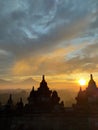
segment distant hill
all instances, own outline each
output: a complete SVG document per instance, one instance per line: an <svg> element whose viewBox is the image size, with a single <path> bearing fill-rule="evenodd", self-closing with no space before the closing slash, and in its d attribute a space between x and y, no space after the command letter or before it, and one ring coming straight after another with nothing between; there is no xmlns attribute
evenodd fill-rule
<svg viewBox="0 0 98 130"><path fill-rule="evenodd" d="M39 82L38 82L31 77L26 79L25 79L18 82L9 81L1 79L0 80L0 101L4 103L6 102L8 98L10 93L13 95L13 98L16 103L18 101L20 97L23 97L24 104L25 103L27 102L27 98L32 88L32 86L36 86L35 89L37 89L39 85ZM77 94L77 93L76 89L74 89L66 87L65 89L60 89L54 88L56 89L53 89L57 91L59 96L62 102L63 99L65 106L70 106L75 102L75 98ZM52 87L49 89L53 90ZM53 84L54 86L56 85L54 84ZM50 85L51 87L51 84Z"/></svg>
<svg viewBox="0 0 98 130"><path fill-rule="evenodd" d="M5 79L0 79L0 84L9 84L13 82L5 80L3 80Z"/></svg>
<svg viewBox="0 0 98 130"><path fill-rule="evenodd" d="M4 79L0 79L0 89L8 89L21 88L19 89L24 88L31 88L33 86L38 84L38 82L36 80L32 79L32 77L25 79L17 82L5 80Z"/></svg>
<svg viewBox="0 0 98 130"><path fill-rule="evenodd" d="M6 103L10 94L11 93L13 97L14 102L16 103L19 99L21 96L23 99L24 103L28 102L27 101L27 98L31 90L32 89L7 89L5 90L0 90L0 100L3 104ZM76 91L75 91L64 89L59 90L61 89L57 89L58 94L62 102L63 99L65 106L70 106L75 102L75 98L77 94Z"/></svg>
<svg viewBox="0 0 98 130"><path fill-rule="evenodd" d="M18 83L25 84L34 84L38 83L38 82L30 77L31 78L28 78Z"/></svg>

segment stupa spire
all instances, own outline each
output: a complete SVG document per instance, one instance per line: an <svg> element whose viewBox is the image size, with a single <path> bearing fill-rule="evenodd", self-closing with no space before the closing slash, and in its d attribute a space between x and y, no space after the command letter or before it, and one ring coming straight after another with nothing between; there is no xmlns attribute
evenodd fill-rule
<svg viewBox="0 0 98 130"><path fill-rule="evenodd" d="M93 80L93 76L94 75L90 74L90 79Z"/></svg>
<svg viewBox="0 0 98 130"><path fill-rule="evenodd" d="M34 91L34 85L32 88L32 91Z"/></svg>
<svg viewBox="0 0 98 130"><path fill-rule="evenodd" d="M42 81L45 81L45 75L42 76Z"/></svg>
<svg viewBox="0 0 98 130"><path fill-rule="evenodd" d="M82 91L82 87L80 87L80 93Z"/></svg>
<svg viewBox="0 0 98 130"><path fill-rule="evenodd" d="M13 104L12 95L11 93L7 102L8 105L12 105Z"/></svg>
<svg viewBox="0 0 98 130"><path fill-rule="evenodd" d="M38 88L48 88L47 83L45 79L45 75L42 75L42 81L40 83L40 87Z"/></svg>
<svg viewBox="0 0 98 130"><path fill-rule="evenodd" d="M90 90L95 89L97 88L96 83L93 78L93 76L94 75L90 74L90 79L88 84L88 88L86 89Z"/></svg>

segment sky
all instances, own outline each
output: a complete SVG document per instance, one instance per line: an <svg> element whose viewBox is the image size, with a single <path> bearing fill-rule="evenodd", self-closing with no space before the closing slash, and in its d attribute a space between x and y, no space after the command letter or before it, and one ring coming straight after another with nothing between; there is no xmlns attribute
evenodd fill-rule
<svg viewBox="0 0 98 130"><path fill-rule="evenodd" d="M46 74L47 79L50 83L55 82L59 84L61 83L68 84L72 85L75 81L82 77L88 80L89 79L89 75L91 72L94 76L97 83L98 77L98 35L98 0L0 0L0 79L15 81L25 79L31 77L39 82L41 75Z"/></svg>

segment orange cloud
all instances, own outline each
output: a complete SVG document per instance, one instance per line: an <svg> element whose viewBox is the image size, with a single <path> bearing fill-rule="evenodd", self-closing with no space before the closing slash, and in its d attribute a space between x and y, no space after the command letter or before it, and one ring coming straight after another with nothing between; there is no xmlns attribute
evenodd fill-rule
<svg viewBox="0 0 98 130"><path fill-rule="evenodd" d="M64 55L68 54L71 51L69 50L73 50L73 47L70 47L66 49L65 48L61 48L56 50L51 53L46 54L44 55L36 56L32 57L34 56L27 57L24 59L18 61L13 65L12 72L15 75L22 75L29 74L27 75L34 74L38 74L38 73L42 74L48 71L56 71L57 68L58 70L59 65L61 65L64 58Z"/></svg>
<svg viewBox="0 0 98 130"><path fill-rule="evenodd" d="M32 76L38 76L43 74L47 75L48 78L50 83L53 82L59 83L63 82L65 84L73 83L77 84L77 82L76 81L80 79L76 79L77 77L81 78L82 76L80 75L86 75L86 79L87 79L88 73L95 73L98 67L98 64L96 58L98 57L90 57L90 55L87 56L87 55L82 56L81 58L81 55L75 55L68 59L67 56L69 54L73 54L71 53L77 50L82 49L80 48L85 46L83 45L73 46L69 44L70 45L66 48L58 48L53 51L53 52L45 54L46 55L37 55L36 53L36 56L25 57L25 59L20 60L15 63L12 69L12 74L15 76L21 77ZM84 54L85 54L85 50L83 48L84 52L83 50ZM40 81L40 78L38 78L38 81ZM86 51L86 52L90 53L87 50ZM88 46L89 48L91 47L89 46Z"/></svg>

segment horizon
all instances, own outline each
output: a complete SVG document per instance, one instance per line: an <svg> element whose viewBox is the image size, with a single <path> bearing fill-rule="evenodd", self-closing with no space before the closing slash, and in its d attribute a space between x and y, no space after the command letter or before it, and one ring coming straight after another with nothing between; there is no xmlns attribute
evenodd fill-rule
<svg viewBox="0 0 98 130"><path fill-rule="evenodd" d="M34 80L32 77L28 77L28 78L15 81L11 80L8 80L0 79L0 86L2 86L0 89L1 90L15 90L19 89L24 90L28 90L32 89L32 86L34 86L36 90L37 90L42 79L41 79L42 77L42 75L39 79L38 77L36 81L36 77ZM52 90L56 89L59 90L73 90L77 92L77 90L78 92L81 86L83 90L87 88L89 80L90 80L90 76L89 78L84 85L81 85L79 82L79 77L78 80L66 82L66 80L61 82L62 81L55 82L57 81L52 80L52 82L50 77L49 79L46 75L45 78L45 79L47 83L49 88ZM95 80L96 84L97 86L97 84L95 76L93 79Z"/></svg>

